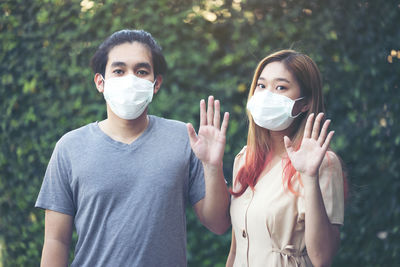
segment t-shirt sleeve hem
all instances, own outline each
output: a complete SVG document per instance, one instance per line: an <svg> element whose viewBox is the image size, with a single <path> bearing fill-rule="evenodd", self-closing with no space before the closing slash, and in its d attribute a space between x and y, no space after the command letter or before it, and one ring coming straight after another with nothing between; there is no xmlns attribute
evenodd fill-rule
<svg viewBox="0 0 400 267"><path fill-rule="evenodd" d="M200 195L200 194L197 196L192 198L191 201L191 205L193 206L197 204L200 200L204 199L205 195L203 194Z"/></svg>
<svg viewBox="0 0 400 267"><path fill-rule="evenodd" d="M67 215L74 216L75 216L75 212L69 209L52 205L48 205L40 203L36 203L35 206L37 208L39 208L45 210L50 210L62 213Z"/></svg>
<svg viewBox="0 0 400 267"><path fill-rule="evenodd" d="M334 218L332 219L330 219L331 224L337 224L343 226L344 224L343 220L342 219Z"/></svg>

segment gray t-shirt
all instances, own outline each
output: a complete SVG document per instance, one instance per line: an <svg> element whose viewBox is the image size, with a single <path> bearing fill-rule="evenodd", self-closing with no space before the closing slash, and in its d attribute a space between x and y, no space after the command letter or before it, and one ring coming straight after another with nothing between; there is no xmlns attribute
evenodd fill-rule
<svg viewBox="0 0 400 267"><path fill-rule="evenodd" d="M67 214L73 216L78 239L75 249L75 255L71 266L186 266L186 224L185 207L188 202L193 205L204 197L205 190L202 164L192 152L185 124L181 122L150 116L149 126L140 137L130 144L125 144L114 140L101 131L97 123L92 123L64 135L57 143L49 163L37 201L34 206Z"/></svg>

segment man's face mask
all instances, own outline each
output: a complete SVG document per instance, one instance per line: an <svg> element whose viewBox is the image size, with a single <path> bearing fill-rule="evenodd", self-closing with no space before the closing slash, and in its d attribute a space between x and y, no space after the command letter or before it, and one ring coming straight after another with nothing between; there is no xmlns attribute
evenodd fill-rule
<svg viewBox="0 0 400 267"><path fill-rule="evenodd" d="M104 98L113 112L119 117L123 119L130 120L135 119L141 115L152 100L154 87L155 82L153 83L145 79L139 78L134 75L130 74L125 76L110 78L106 80L103 79L104 83Z"/></svg>

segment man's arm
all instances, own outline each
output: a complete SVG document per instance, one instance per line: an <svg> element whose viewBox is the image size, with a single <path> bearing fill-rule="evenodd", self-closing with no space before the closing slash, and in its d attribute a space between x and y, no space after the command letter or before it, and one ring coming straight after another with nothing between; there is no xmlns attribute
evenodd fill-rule
<svg viewBox="0 0 400 267"><path fill-rule="evenodd" d="M50 210L46 210L45 217L45 232L41 263L41 267L63 267L68 266L69 250L70 245L72 236L73 220L72 216Z"/></svg>
<svg viewBox="0 0 400 267"><path fill-rule="evenodd" d="M204 199L200 200L193 206L197 216L204 226L205 226L213 232L217 234L224 234L231 224L229 212L230 197L223 174L222 167L204 166L205 186L206 190Z"/></svg>
<svg viewBox="0 0 400 267"><path fill-rule="evenodd" d="M223 234L230 226L229 206L230 202L230 197L224 177L223 170L223 160L226 138L225 137L229 119L229 114L225 112L222 124L220 122L220 104L218 100L214 101L214 99L211 95L208 99L208 107L206 111L206 105L204 100L200 100L200 128L197 136L192 124L187 125L191 146L195 154L201 161L203 165L205 182L205 197L194 205L195 212L202 223L210 230L217 234Z"/></svg>

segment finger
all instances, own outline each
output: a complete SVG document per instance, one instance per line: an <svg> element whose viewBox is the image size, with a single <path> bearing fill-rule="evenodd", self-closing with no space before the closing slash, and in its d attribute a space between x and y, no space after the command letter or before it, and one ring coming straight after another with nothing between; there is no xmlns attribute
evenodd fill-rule
<svg viewBox="0 0 400 267"><path fill-rule="evenodd" d="M314 122L312 133L312 134L311 138L315 140L317 140L320 132L320 128L321 122L324 116L324 113L319 113L316 118Z"/></svg>
<svg viewBox="0 0 400 267"><path fill-rule="evenodd" d="M294 150L292 146L292 143L289 137L285 136L284 137L284 143L286 150L288 154L288 155L292 154Z"/></svg>
<svg viewBox="0 0 400 267"><path fill-rule="evenodd" d="M205 101L203 98L200 102L200 126L205 125L207 124L207 120L206 107Z"/></svg>
<svg viewBox="0 0 400 267"><path fill-rule="evenodd" d="M331 120L330 121L329 119L325 121L322 128L317 142L318 142L319 145L322 146L326 138L328 131L328 130Z"/></svg>
<svg viewBox="0 0 400 267"><path fill-rule="evenodd" d="M310 138L311 136L312 126L314 117L314 113L312 113L308 116L304 132L304 134L303 138Z"/></svg>
<svg viewBox="0 0 400 267"><path fill-rule="evenodd" d="M330 131L322 147L325 152L328 148L330 144L330 142L335 132L334 131Z"/></svg>
<svg viewBox="0 0 400 267"><path fill-rule="evenodd" d="M189 139L192 147L197 141L198 139L198 137L191 123L188 123L186 124L189 137Z"/></svg>
<svg viewBox="0 0 400 267"><path fill-rule="evenodd" d="M221 133L224 137L226 134L226 133L228 126L229 118L229 114L230 113L226 112L225 111L223 121L221 127Z"/></svg>
<svg viewBox="0 0 400 267"><path fill-rule="evenodd" d="M207 115L207 125L211 125L213 124L214 110L213 108L214 104L214 98L213 96L209 96L208 100Z"/></svg>
<svg viewBox="0 0 400 267"><path fill-rule="evenodd" d="M214 119L213 124L215 128L216 126L219 130L220 124L220 104L219 100L215 100L214 103Z"/></svg>

